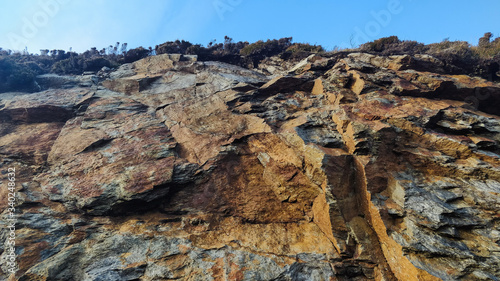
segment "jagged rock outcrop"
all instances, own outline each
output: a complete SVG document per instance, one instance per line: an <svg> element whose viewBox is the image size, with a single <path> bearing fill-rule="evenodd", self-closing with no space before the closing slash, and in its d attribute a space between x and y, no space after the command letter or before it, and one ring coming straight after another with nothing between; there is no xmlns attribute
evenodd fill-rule
<svg viewBox="0 0 500 281"><path fill-rule="evenodd" d="M45 90L34 94L10 93L0 94L0 143L2 187L7 181L7 169L15 166L17 187L16 214L16 248L18 271L12 280L409 280L500 280L500 85L479 78L443 73L443 63L428 55L380 57L361 53L341 53L333 55L314 55L291 67L280 59L269 59L270 65L251 70L219 62L197 62L195 57L165 55L150 57L92 77L38 77ZM3 217L0 241L6 241L9 234L5 227L8 207L6 198L0 202ZM7 265L2 262L0 279L9 278ZM2 259L7 257L6 245L1 244ZM98 86L91 81L100 76ZM3 199L8 191L1 189Z"/></svg>

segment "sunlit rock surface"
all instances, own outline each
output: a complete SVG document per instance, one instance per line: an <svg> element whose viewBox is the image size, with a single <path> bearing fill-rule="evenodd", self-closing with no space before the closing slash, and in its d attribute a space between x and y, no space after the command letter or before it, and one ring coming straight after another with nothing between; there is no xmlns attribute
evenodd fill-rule
<svg viewBox="0 0 500 281"><path fill-rule="evenodd" d="M360 53L312 56L294 66L273 58L252 71L220 62L197 62L195 57L162 54L129 64L100 77L69 77L52 76L38 77L44 91L31 94L7 93L0 95L0 157L2 187L7 182L7 168L15 167L18 185L16 247L19 270L10 280L411 280L500 280L500 85L480 78L443 74L443 62L427 55L379 57ZM0 205L3 217L0 241L7 241L7 190L2 188ZM8 280L7 266L2 261L0 279ZM1 244L2 260L7 256Z"/></svg>

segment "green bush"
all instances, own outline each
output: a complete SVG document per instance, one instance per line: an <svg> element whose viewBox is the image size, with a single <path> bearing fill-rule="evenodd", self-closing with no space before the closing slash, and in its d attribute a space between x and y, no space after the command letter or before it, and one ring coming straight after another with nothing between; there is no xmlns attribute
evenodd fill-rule
<svg viewBox="0 0 500 281"><path fill-rule="evenodd" d="M104 67L111 67L112 65L112 63L107 59L103 57L95 57L97 58L93 58L86 60L83 61L83 71L98 71Z"/></svg>
<svg viewBox="0 0 500 281"><path fill-rule="evenodd" d="M428 49L427 52L433 54L443 53L447 53L454 54L462 56L466 56L471 54L471 46L468 42L464 41L450 41L446 39L439 43L435 43L427 45Z"/></svg>
<svg viewBox="0 0 500 281"><path fill-rule="evenodd" d="M150 56L149 55L151 51L142 47L137 47L139 48L132 49L128 51L124 54L124 62L126 63L130 63L139 60L148 56Z"/></svg>
<svg viewBox="0 0 500 281"><path fill-rule="evenodd" d="M240 50L240 54L244 56L246 56L257 53L258 51L263 49L265 45L265 42L261 40L258 41L253 43L252 43Z"/></svg>
<svg viewBox="0 0 500 281"><path fill-rule="evenodd" d="M254 43L248 45L241 49L240 54L244 56L261 56L268 57L279 54L283 52L291 46L292 37L288 37L286 38L282 38L278 40L268 40L265 42L261 40Z"/></svg>
<svg viewBox="0 0 500 281"><path fill-rule="evenodd" d="M24 64L18 64L13 60L7 57L0 57L0 92L19 91L26 91L30 92L35 90L35 82L34 84L35 72L28 65Z"/></svg>
<svg viewBox="0 0 500 281"><path fill-rule="evenodd" d="M172 41L166 42L155 47L156 54L176 53L177 54L186 54L187 49L192 46L192 43L182 40L183 41L177 40L176 41Z"/></svg>
<svg viewBox="0 0 500 281"><path fill-rule="evenodd" d="M378 39L372 42L364 43L366 44L361 45L360 49L368 51L381 52L385 49L390 45L393 44L397 44L401 43L401 42L397 36L389 36L391 37L386 37Z"/></svg>
<svg viewBox="0 0 500 281"><path fill-rule="evenodd" d="M84 61L83 57L70 57L70 58L59 61L53 64L51 71L51 72L59 74L81 74L83 71L83 61Z"/></svg>
<svg viewBox="0 0 500 281"><path fill-rule="evenodd" d="M488 46L490 43L491 39L493 35L491 32L486 32L483 37L480 38L478 43L478 47L488 47Z"/></svg>
<svg viewBox="0 0 500 281"><path fill-rule="evenodd" d="M321 53L325 51L323 47L319 45L311 45L307 43L294 43L289 47L285 50L292 53L297 53L301 52L308 53Z"/></svg>
<svg viewBox="0 0 500 281"><path fill-rule="evenodd" d="M474 53L479 57L483 59L492 58L496 56L500 56L500 37L497 37L495 40L491 41L492 35L493 37L492 33L488 32L481 38L479 40L478 46L472 48Z"/></svg>

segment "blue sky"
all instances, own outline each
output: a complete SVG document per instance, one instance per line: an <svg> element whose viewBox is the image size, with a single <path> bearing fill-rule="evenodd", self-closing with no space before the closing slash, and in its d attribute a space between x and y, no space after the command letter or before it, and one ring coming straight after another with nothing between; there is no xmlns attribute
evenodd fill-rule
<svg viewBox="0 0 500 281"><path fill-rule="evenodd" d="M439 42L446 38L453 40L463 40L475 44L485 32L491 32L496 36L500 36L500 0L461 1L441 0L363 0L353 1L319 0L315 1L279 0L152 0L145 1L127 0L42 0L16 1L0 0L0 47L7 49L23 49L27 47L29 52L38 53L40 49L61 49L82 52L92 47L101 49L117 42L127 42L130 48L141 46L147 47L178 39L182 39L205 45L214 39L221 43L226 34L236 41L250 41L293 37L295 42L305 42L322 45L328 49L356 45L382 37L396 35L403 39L428 43Z"/></svg>

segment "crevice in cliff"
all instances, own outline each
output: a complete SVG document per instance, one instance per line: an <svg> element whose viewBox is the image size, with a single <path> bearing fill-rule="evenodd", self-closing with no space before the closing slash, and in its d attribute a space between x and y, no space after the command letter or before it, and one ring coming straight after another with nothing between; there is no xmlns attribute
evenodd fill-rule
<svg viewBox="0 0 500 281"><path fill-rule="evenodd" d="M355 188L361 202L362 210L368 223L375 233L378 238L376 242L379 246L384 256L386 261L394 275L399 280L440 280L440 279L431 275L425 271L416 267L408 260L399 244L387 235L387 230L378 210L371 200L371 195L367 188L367 182L364 166L354 155L353 160L356 175Z"/></svg>

